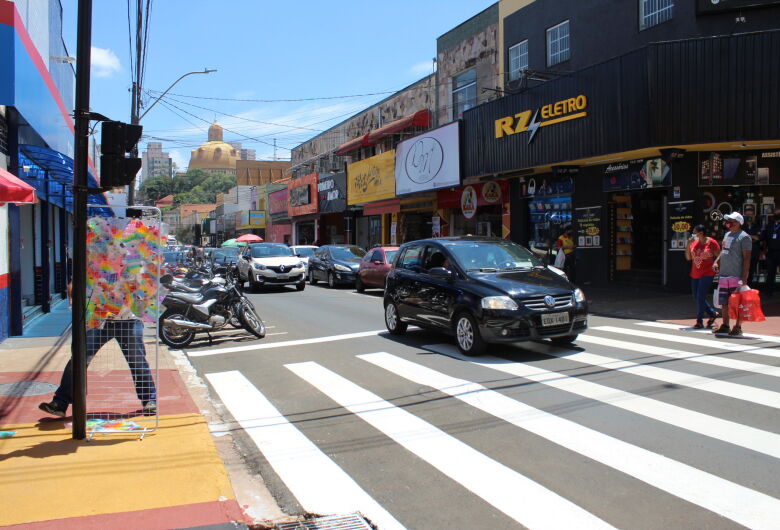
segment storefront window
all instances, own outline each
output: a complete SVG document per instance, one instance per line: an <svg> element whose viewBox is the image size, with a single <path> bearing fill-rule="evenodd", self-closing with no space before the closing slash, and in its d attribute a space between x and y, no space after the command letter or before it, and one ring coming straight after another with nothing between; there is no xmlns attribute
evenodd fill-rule
<svg viewBox="0 0 780 530"><path fill-rule="evenodd" d="M453 103L453 117L456 119L462 117L463 112L475 106L477 97L476 76L476 69L473 68L457 76L453 77L452 83L453 83L452 91Z"/></svg>

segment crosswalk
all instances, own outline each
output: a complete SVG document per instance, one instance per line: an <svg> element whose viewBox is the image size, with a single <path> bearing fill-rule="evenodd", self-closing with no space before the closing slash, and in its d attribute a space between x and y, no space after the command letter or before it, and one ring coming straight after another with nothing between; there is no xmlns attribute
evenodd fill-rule
<svg viewBox="0 0 780 530"><path fill-rule="evenodd" d="M239 369L205 374L217 395L303 509L317 514L361 512L381 529L427 527L449 527L461 512L464 526L473 527L469 514L493 518L484 527L569 528L651 528L738 527L780 529L780 344L726 341L673 328L641 322L591 328L573 347L539 346L532 356L502 348L501 356L463 357L451 343L431 344L413 350L351 352L337 358L282 362L269 385L251 381ZM450 506L448 516L421 515L427 506ZM434 476L439 487L422 489Z"/></svg>

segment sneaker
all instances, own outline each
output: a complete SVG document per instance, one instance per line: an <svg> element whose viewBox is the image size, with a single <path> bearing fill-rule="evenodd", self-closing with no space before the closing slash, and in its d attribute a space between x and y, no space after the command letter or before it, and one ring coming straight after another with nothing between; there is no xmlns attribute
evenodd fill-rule
<svg viewBox="0 0 780 530"><path fill-rule="evenodd" d="M66 408L62 408L56 401L52 401L47 403L40 403L38 408L43 411L51 415L59 417L65 417L66 413Z"/></svg>
<svg viewBox="0 0 780 530"><path fill-rule="evenodd" d="M693 329L703 329L704 327L704 325L702 321L698 319L693 327Z"/></svg>
<svg viewBox="0 0 780 530"><path fill-rule="evenodd" d="M726 324L722 324L721 326L713 330L714 335L715 334L726 334L730 333L730 329L729 328Z"/></svg>
<svg viewBox="0 0 780 530"><path fill-rule="evenodd" d="M730 336L738 337L743 335L741 328L741 326L737 325L735 325L728 334Z"/></svg>
<svg viewBox="0 0 780 530"><path fill-rule="evenodd" d="M710 318L709 318L705 327L708 328L712 328L716 320L716 317L712 317Z"/></svg>
<svg viewBox="0 0 780 530"><path fill-rule="evenodd" d="M157 412L157 408L156 403L155 401L150 401L143 405L143 412L146 414L154 414Z"/></svg>

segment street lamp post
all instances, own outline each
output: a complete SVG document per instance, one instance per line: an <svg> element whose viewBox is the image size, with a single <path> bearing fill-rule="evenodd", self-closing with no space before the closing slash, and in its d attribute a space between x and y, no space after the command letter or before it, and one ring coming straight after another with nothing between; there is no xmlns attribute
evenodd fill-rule
<svg viewBox="0 0 780 530"><path fill-rule="evenodd" d="M131 124L139 124L142 118L179 82L184 78L190 75L199 74L208 74L218 71L215 69L205 69L201 71L194 71L183 74L168 87L161 95L157 97L147 109L139 117L140 107L140 95L138 92L140 88L137 83L133 83L132 94ZM128 206L133 206L135 197L135 178L128 189ZM132 154L133 158L138 156L138 150L137 144Z"/></svg>

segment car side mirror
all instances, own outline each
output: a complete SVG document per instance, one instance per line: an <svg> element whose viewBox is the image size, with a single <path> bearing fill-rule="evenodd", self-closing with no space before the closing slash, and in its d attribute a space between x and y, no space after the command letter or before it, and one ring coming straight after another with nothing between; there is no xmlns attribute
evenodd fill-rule
<svg viewBox="0 0 780 530"><path fill-rule="evenodd" d="M443 267L432 267L428 272L428 274L436 278L445 279L451 281L454 277L452 271Z"/></svg>

